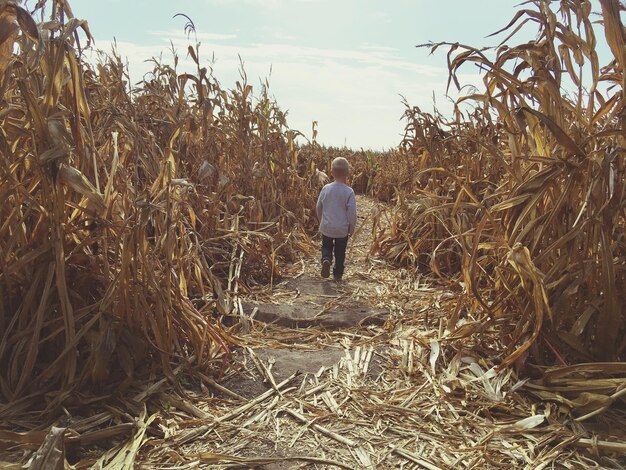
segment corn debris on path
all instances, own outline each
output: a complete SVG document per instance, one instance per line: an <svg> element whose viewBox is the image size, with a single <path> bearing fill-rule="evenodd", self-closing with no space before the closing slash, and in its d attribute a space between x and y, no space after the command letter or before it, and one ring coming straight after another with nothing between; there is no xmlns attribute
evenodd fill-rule
<svg viewBox="0 0 626 470"><path fill-rule="evenodd" d="M349 266L345 282L319 281L319 262L313 257L291 265L289 278L275 287L271 298L249 299L258 306L244 313L246 318L232 329L242 347L236 355L237 368L220 385L205 383L199 391L162 396L163 407L157 413L163 438L150 437L144 442L139 460L147 468L339 468L354 469L415 468L437 469L458 468L593 468L621 468L618 458L607 455L602 445L613 445L612 451L624 452L620 444L603 441L624 432L623 423L613 426L613 436L595 436L577 425L563 425L558 406L532 401L511 369L498 372L480 357L480 344L464 350L451 347L451 336L445 325L456 295L441 288L424 284L414 277L368 256L373 218L381 217L381 206L366 197L359 197L359 229L349 248ZM254 314L269 302L317 312L347 310L356 305L387 312L383 323L327 329L310 323L306 328L291 328L257 321ZM619 421L620 415L607 415L606 422Z"/></svg>

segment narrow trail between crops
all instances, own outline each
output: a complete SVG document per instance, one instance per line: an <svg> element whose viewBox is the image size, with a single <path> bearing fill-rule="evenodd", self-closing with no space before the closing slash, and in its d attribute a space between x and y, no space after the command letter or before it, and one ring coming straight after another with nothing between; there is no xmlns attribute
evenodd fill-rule
<svg viewBox="0 0 626 470"><path fill-rule="evenodd" d="M541 412L516 392L512 372L497 374L470 351L459 353L449 347L443 334L454 293L422 283L406 273L368 255L372 239L372 221L380 211L378 202L359 196L359 228L348 249L348 266L344 282L321 279L316 255L284 268L286 276L270 295L242 299L243 317L234 334L240 345L233 358L235 369L218 384L208 379L202 388L185 396L163 396L169 426L164 441L145 444L141 460L146 469L175 464L177 455L187 457L172 468L355 469L421 468L539 468L568 461L568 468L586 468L588 463L563 444L569 438L568 431L555 422L538 429L533 417Z"/></svg>

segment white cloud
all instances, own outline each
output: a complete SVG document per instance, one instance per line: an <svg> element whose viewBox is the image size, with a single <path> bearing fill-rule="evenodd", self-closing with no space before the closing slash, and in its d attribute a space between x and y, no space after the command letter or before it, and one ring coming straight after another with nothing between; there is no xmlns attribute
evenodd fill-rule
<svg viewBox="0 0 626 470"><path fill-rule="evenodd" d="M189 41L196 38L201 42L224 41L232 40L237 38L237 34L229 34L211 33L201 32L193 33L189 36L189 40L187 40L187 34L182 33L179 31L174 32L172 31L156 31L148 33L154 36L159 36L169 41L169 39L176 37L185 40Z"/></svg>
<svg viewBox="0 0 626 470"><path fill-rule="evenodd" d="M258 78L268 77L271 67L270 89L281 107L289 110L288 123L309 136L313 119L319 121L319 141L326 144L371 148L393 147L399 143L404 124L399 121L404 111L400 95L405 96L410 102L428 110L432 102L433 89L444 91L447 72L444 68L417 64L398 57L393 49L366 43L358 50L305 47L282 43L236 45L231 43L232 35L210 35L202 34L201 59L206 64L214 54L216 63L212 64L216 78L225 86L230 87L239 79L239 54L244 61L247 74L252 85L258 85ZM152 67L144 60L163 54L165 61L171 61L168 50L170 39L178 50L181 71L195 69L185 53L189 42L184 34L176 31L158 32L162 42L147 46L126 42L117 42L120 55L128 57L132 78L138 80ZM442 101L441 106L449 109L449 104Z"/></svg>
<svg viewBox="0 0 626 470"><path fill-rule="evenodd" d="M268 8L276 8L285 3L290 2L309 3L313 3L320 0L205 0L205 3L216 5L229 5L238 4L258 6Z"/></svg>

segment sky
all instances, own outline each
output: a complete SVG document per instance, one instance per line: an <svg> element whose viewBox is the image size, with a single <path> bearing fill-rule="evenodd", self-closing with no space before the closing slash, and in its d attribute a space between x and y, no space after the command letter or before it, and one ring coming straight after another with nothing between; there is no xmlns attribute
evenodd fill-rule
<svg viewBox="0 0 626 470"><path fill-rule="evenodd" d="M378 149L396 147L400 141L404 125L401 119L404 110L403 97L412 105L432 112L434 100L443 112L452 108L445 95L447 78L446 54L443 49L431 56L428 50L414 46L431 41L455 41L476 46L496 45L497 39L485 37L506 25L515 13L520 0L144 0L70 0L75 16L88 21L98 49L109 52L114 39L121 55L128 59L131 77L138 81L151 67L145 60L160 55L167 61L171 60L170 43L178 50L183 69L189 62L186 52L189 41L184 32L185 19L173 16L181 12L192 18L196 27L203 65L212 65L216 77L223 86L231 88L239 78L239 56L243 60L249 81L259 91L262 79L269 78L270 91L282 108L288 110L288 124L310 137L312 121L318 121L318 142L328 145ZM481 83L478 75L469 67L460 80L466 83Z"/></svg>

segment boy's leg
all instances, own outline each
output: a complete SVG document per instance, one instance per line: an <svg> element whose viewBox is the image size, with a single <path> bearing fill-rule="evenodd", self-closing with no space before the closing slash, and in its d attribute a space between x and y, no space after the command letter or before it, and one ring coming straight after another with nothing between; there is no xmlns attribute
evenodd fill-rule
<svg viewBox="0 0 626 470"><path fill-rule="evenodd" d="M335 266L333 272L334 278L341 279L344 273L346 252L348 241L348 237L343 238L339 238L335 239L334 249L335 261Z"/></svg>
<svg viewBox="0 0 626 470"><path fill-rule="evenodd" d="M330 268L332 263L333 255L333 239L322 234L322 257L321 261L322 265L321 275L325 278L329 277L330 273Z"/></svg>

